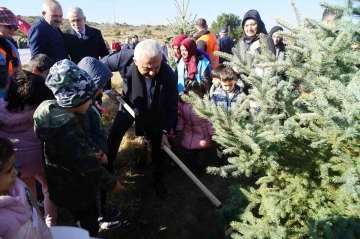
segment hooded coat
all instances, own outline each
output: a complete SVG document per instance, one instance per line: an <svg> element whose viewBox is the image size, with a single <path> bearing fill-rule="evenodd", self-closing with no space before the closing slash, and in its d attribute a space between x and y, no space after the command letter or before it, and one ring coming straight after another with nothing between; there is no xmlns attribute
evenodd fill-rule
<svg viewBox="0 0 360 239"><path fill-rule="evenodd" d="M183 131L182 146L188 149L202 149L207 148L211 146L211 136L215 134L214 130L211 123L208 120L200 118L194 111L191 105L187 103L181 102L179 104L179 117L177 125L175 130Z"/></svg>
<svg viewBox="0 0 360 239"><path fill-rule="evenodd" d="M7 239L48 239L52 238L49 228L45 224L44 220L38 215L38 219L37 226L32 213L32 206L27 199L27 195L30 191L26 186L21 180L17 178L13 186L4 196L0 196L0 238Z"/></svg>
<svg viewBox="0 0 360 239"><path fill-rule="evenodd" d="M239 41L238 46L240 49L240 54L241 54L243 58L245 58L245 54L250 50L252 44L258 40L262 40L259 37L260 33L264 34L265 35L264 40L269 50L275 54L275 49L274 44L271 38L269 37L267 32L265 26L264 22L262 21L259 13L255 10L250 10L244 15L242 23L243 30L247 19L254 19L257 23L258 28L257 31L256 37L250 37L246 35L244 30L243 36ZM257 48L256 50L260 53L261 53L261 48Z"/></svg>
<svg viewBox="0 0 360 239"><path fill-rule="evenodd" d="M96 99L94 99L92 105L88 109L84 115L77 115L82 125L84 130L89 137L90 146L97 152L101 151L106 154L108 150L107 147L107 135L103 126L101 114L101 109L98 108L96 104ZM88 73L92 78L94 82L97 89L99 89L110 80L113 74L110 71L103 63L96 59L92 57L85 57L78 63L78 67L82 69Z"/></svg>
<svg viewBox="0 0 360 239"><path fill-rule="evenodd" d="M17 170L21 173L21 178L27 178L44 172L43 158L41 142L39 141L34 132L34 124L33 117L36 107L34 106L25 106L24 110L17 112L9 112L6 108L7 102L2 98L0 101L0 134L1 136L9 139L13 144L15 152L15 157L16 161L15 165Z"/></svg>
<svg viewBox="0 0 360 239"><path fill-rule="evenodd" d="M282 40L281 40L277 46L275 46L276 54L277 58L281 53L284 54L286 50L285 47L286 45L284 44ZM273 34L278 31L283 31L283 28L279 26L274 26L270 31L269 35L272 39Z"/></svg>
<svg viewBox="0 0 360 239"><path fill-rule="evenodd" d="M113 190L117 183L116 178L106 171L106 169L100 166L93 150L89 145L88 137L78 119L76 115L68 112L58 107L56 101L44 101L36 110L34 115L35 127L35 133L40 140L45 143L45 168L49 191L50 199L58 206L64 207L70 210L78 210L86 208L94 203L96 196L96 191L100 188L109 192Z"/></svg>

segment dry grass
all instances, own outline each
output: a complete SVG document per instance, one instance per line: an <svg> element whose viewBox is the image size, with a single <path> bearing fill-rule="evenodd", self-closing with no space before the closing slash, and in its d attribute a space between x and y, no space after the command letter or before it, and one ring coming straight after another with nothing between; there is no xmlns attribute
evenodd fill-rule
<svg viewBox="0 0 360 239"><path fill-rule="evenodd" d="M131 39L134 34L137 34L140 38L140 40L144 39L151 38L155 39L162 43L168 38L171 34L170 26L160 25L153 26L149 25L143 25L137 26L129 25L125 23L122 24L116 23L117 24L88 22L87 24L92 27L99 29L102 33L104 39L108 41L109 44L111 44L113 40L118 40L123 43L126 37ZM31 25L38 21L39 17L33 16L20 16ZM61 28L62 30L66 29L70 27L69 21L67 19L63 19L63 22ZM18 30L15 35L16 39L24 35Z"/></svg>

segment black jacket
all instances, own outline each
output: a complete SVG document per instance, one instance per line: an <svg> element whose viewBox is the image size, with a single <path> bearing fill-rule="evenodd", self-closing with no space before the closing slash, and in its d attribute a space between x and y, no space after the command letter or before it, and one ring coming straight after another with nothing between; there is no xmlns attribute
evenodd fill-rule
<svg viewBox="0 0 360 239"><path fill-rule="evenodd" d="M41 53L46 55L56 62L64 59L68 59L68 53L65 45L64 36L60 29L55 29L44 20L43 16L39 21L32 25L29 31L28 37L30 48L31 53L31 57Z"/></svg>
<svg viewBox="0 0 360 239"><path fill-rule="evenodd" d="M234 41L230 38L228 36L224 36L222 37L221 37L217 40L219 49L219 51L224 52L230 54L232 54L232 49L234 46ZM225 59L220 57L219 59L219 63L221 64L226 61Z"/></svg>
<svg viewBox="0 0 360 239"><path fill-rule="evenodd" d="M84 39L80 39L75 31L71 28L64 31L65 43L71 60L77 64L79 62L86 56L93 57L97 59L101 58L109 54L104 40L102 36L101 31L95 28L90 27L87 25L85 25L85 35Z"/></svg>
<svg viewBox="0 0 360 239"><path fill-rule="evenodd" d="M114 52L113 54L106 56L100 60L102 62L108 67L110 71L114 72L119 71L120 75L123 80L123 93L122 91L123 96L126 96L128 91L127 73L128 73L130 66L131 65L133 61L134 51L133 49L125 49L127 50L122 50L118 52Z"/></svg>
<svg viewBox="0 0 360 239"><path fill-rule="evenodd" d="M136 72L137 68L133 62L134 50L131 49L115 53L105 57L101 61L113 72L118 71L123 79L123 96L128 103L134 108L135 114L135 127L137 135L143 135L145 125L149 125L149 122L153 124L152 131L157 134L164 130L170 133L170 128L174 125L177 119L177 104L178 98L177 83L175 75L172 69L167 63L163 61L159 72L154 79L156 80L158 88L155 87L155 92L153 99L150 116L147 111L147 96L144 78L140 75L134 76L134 72Z"/></svg>

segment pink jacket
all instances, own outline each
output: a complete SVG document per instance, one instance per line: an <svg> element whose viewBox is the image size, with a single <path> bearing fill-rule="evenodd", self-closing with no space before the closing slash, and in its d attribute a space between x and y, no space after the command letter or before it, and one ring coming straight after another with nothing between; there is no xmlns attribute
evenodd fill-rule
<svg viewBox="0 0 360 239"><path fill-rule="evenodd" d="M36 107L34 106L26 106L23 111L17 112L10 112L5 108L7 103L2 97L0 100L0 136L7 138L13 143L15 152L16 166L17 170L21 173L21 178L27 178L34 175L44 172L43 158L42 151L41 142L37 138L34 132L34 124L33 115L35 111Z"/></svg>
<svg viewBox="0 0 360 239"><path fill-rule="evenodd" d="M211 146L211 136L215 133L211 123L207 120L203 119L196 115L190 104L184 103L180 103L178 106L179 113L179 117L177 125L176 130L183 131L182 147L183 146L188 149L200 149L207 148Z"/></svg>
<svg viewBox="0 0 360 239"><path fill-rule="evenodd" d="M33 219L37 217L32 214L31 207L27 199L26 195L26 191L31 192L26 187L26 186L21 180L17 178L12 188L4 196L0 196L0 238L7 239L47 239L52 238L49 230L41 216L37 216L38 220L38 223Z"/></svg>

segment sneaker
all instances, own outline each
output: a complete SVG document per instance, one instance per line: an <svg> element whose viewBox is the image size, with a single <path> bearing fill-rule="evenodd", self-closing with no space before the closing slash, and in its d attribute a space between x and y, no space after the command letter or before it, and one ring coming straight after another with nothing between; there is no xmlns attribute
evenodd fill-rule
<svg viewBox="0 0 360 239"><path fill-rule="evenodd" d="M117 220L115 221L104 221L102 217L101 216L98 220L99 226L101 231L102 230L112 230L117 228L120 227L121 223L121 222Z"/></svg>
<svg viewBox="0 0 360 239"><path fill-rule="evenodd" d="M121 215L121 211L117 208L115 207L105 207L103 213L104 220L105 219L113 220L117 218Z"/></svg>

